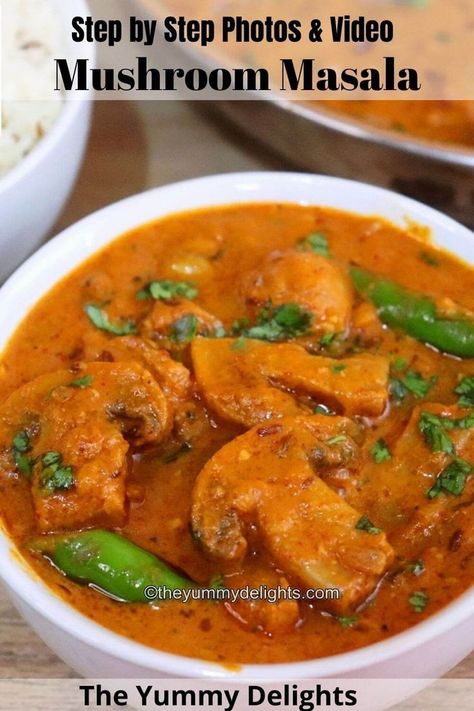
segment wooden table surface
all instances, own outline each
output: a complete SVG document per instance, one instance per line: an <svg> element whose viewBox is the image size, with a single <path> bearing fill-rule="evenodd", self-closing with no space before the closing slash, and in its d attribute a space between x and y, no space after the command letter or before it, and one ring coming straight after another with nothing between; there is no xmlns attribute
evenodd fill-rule
<svg viewBox="0 0 474 711"><path fill-rule="evenodd" d="M209 116L204 105L165 101L132 103L103 101L96 103L92 132L88 152L74 193L56 228L55 232L93 211L124 197L144 190L150 187L201 175L244 170L284 170L292 167L260 148ZM13 609L4 591L0 588L0 678L57 678L74 676L73 672L46 647ZM450 676L474 678L474 654L452 671Z"/></svg>

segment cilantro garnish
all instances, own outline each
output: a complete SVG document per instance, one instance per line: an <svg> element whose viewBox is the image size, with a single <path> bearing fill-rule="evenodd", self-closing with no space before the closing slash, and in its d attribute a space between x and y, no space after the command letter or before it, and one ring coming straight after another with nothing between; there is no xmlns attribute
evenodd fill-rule
<svg viewBox="0 0 474 711"><path fill-rule="evenodd" d="M320 346L324 348L329 347L334 341L337 338L338 334L334 332L332 333L327 333L322 336L319 342Z"/></svg>
<svg viewBox="0 0 474 711"><path fill-rule="evenodd" d="M359 618L355 615L352 616L337 616L336 619L342 627L346 629L349 628L354 627L357 623Z"/></svg>
<svg viewBox="0 0 474 711"><path fill-rule="evenodd" d="M136 298L140 300L152 299L159 300L169 300L181 297L188 299L194 299L198 294L198 290L193 284L186 282L182 282L170 280L155 280L146 285L143 289L137 292Z"/></svg>
<svg viewBox="0 0 474 711"><path fill-rule="evenodd" d="M180 343L188 343L197 335L199 324L198 318L193 314L187 314L178 319L171 325L170 334L171 339Z"/></svg>
<svg viewBox="0 0 474 711"><path fill-rule="evenodd" d="M122 336L129 335L136 332L136 324L132 321L128 320L117 323L112 322L106 312L96 305L89 304L84 307L85 312L93 325L100 330L104 331L116 336Z"/></svg>
<svg viewBox="0 0 474 711"><path fill-rule="evenodd" d="M461 380L453 392L460 396L458 400L458 405L461 407L474 407L474 376L466 376Z"/></svg>
<svg viewBox="0 0 474 711"><path fill-rule="evenodd" d="M74 470L72 466L65 466L63 462L63 457L61 453L56 451L50 451L41 456L41 461L43 468L40 478L42 488L45 493L53 493L59 490L69 490L75 485Z"/></svg>
<svg viewBox="0 0 474 711"><path fill-rule="evenodd" d="M247 342L247 340L245 336L241 336L231 343L230 348L233 351L241 351L245 350Z"/></svg>
<svg viewBox="0 0 474 711"><path fill-rule="evenodd" d="M442 452L448 454L455 454L455 448L453 443L447 432L456 429L469 429L474 426L474 412L465 417L457 419L444 416L438 416L429 412L425 411L421 413L418 427L420 432L423 434L427 443L431 448L433 452Z"/></svg>
<svg viewBox="0 0 474 711"><path fill-rule="evenodd" d="M26 431L21 431L16 433L12 441L12 446L14 450L20 453L25 453L30 451L31 447L29 435Z"/></svg>
<svg viewBox="0 0 474 711"><path fill-rule="evenodd" d="M384 439L380 438L375 443L371 449L370 452L374 460L378 465L386 461L389 461L392 457L391 453Z"/></svg>
<svg viewBox="0 0 474 711"><path fill-rule="evenodd" d="M393 370L398 371L404 370L406 367L408 363L407 359L403 357L399 356L393 361L392 366Z"/></svg>
<svg viewBox="0 0 474 711"><path fill-rule="evenodd" d="M16 433L13 438L12 443L13 459L16 467L21 474L27 477L31 475L34 464L34 460L26 455L32 450L30 438L26 430L24 430Z"/></svg>
<svg viewBox="0 0 474 711"><path fill-rule="evenodd" d="M320 232L310 234L302 240L299 243L297 248L301 251L311 251L319 256L330 257L330 253L328 240L325 234Z"/></svg>
<svg viewBox="0 0 474 711"><path fill-rule="evenodd" d="M463 493L467 478L472 473L472 465L460 458L456 458L442 471L438 477L434 486L427 491L426 496L430 499L434 498L444 493L448 493L455 496L459 496Z"/></svg>
<svg viewBox="0 0 474 711"><path fill-rule="evenodd" d="M301 306L297 304L290 303L275 307L267 306L263 308L259 315L255 326L248 328L244 328L240 335L250 338L271 341L279 341L303 335L308 332L313 319L313 315Z"/></svg>
<svg viewBox="0 0 474 711"><path fill-rule="evenodd" d="M423 592L415 591L409 598L409 603L413 609L417 613L422 613L425 609L429 602L429 598L427 594Z"/></svg>
<svg viewBox="0 0 474 711"><path fill-rule="evenodd" d="M84 389L88 387L92 384L93 380L93 376L89 375L85 375L85 376L79 378L69 383L69 387L75 388L78 389Z"/></svg>
<svg viewBox="0 0 474 711"><path fill-rule="evenodd" d="M381 529L375 526L365 514L356 522L355 528L358 530L364 531L371 535L377 535L382 532Z"/></svg>
<svg viewBox="0 0 474 711"><path fill-rule="evenodd" d="M392 378L390 382L391 391L394 397L398 400L403 400L407 395L409 393L413 394L416 398L420 399L425 397L436 382L437 382L438 376L434 375L427 379L424 378L419 372L410 370L409 369L404 376L398 379Z"/></svg>
<svg viewBox="0 0 474 711"><path fill-rule="evenodd" d="M440 417L424 410L421 414L418 426L419 430L423 435L427 443L431 448L433 452L443 452L447 454L454 454L454 445L447 433L449 419Z"/></svg>

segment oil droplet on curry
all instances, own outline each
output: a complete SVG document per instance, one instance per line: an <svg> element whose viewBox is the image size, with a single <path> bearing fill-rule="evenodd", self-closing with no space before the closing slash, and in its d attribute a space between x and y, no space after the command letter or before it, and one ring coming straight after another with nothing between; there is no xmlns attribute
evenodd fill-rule
<svg viewBox="0 0 474 711"><path fill-rule="evenodd" d="M289 204L250 204L178 214L130 232L89 259L42 298L19 327L2 356L0 374L0 512L9 534L29 563L53 591L85 615L131 639L165 651L231 664L295 661L335 654L383 640L420 622L457 597L472 583L474 568L474 302L472 269L424 240L409 226L405 231L378 218ZM260 599L147 601L144 587L154 583L169 589L280 590L278 602ZM299 591L299 601L280 592Z"/></svg>

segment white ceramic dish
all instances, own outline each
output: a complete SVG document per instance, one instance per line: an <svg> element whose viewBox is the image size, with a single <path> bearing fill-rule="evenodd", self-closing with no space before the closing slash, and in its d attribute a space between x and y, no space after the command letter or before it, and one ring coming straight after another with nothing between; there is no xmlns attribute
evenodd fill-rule
<svg viewBox="0 0 474 711"><path fill-rule="evenodd" d="M0 179L0 283L38 246L52 228L67 200L75 181L84 153L90 126L91 102L89 98L83 97L66 102L52 128L30 153ZM91 14L85 0L70 0L66 3L55 0L65 29L71 16ZM81 55L93 61L95 56L94 45L81 46ZM75 51L72 41L67 53L73 56ZM64 29L64 39L71 35Z"/></svg>
<svg viewBox="0 0 474 711"><path fill-rule="evenodd" d="M474 590L469 591L446 608L419 625L386 641L349 653L301 663L244 666L235 672L214 663L167 654L130 641L90 621L54 595L38 577L23 563L6 535L0 532L0 574L10 591L13 601L35 630L59 656L81 675L95 678L154 677L214 677L231 681L258 680L282 681L326 677L357 677L434 678L440 676L466 656L474 646ZM329 206L365 214L377 214L403 225L406 217L431 227L434 241L474 264L474 234L438 212L411 200L372 186L328 177L286 173L246 173L203 178L156 189L128 199L102 210L74 225L44 246L17 271L0 291L0 351L4 348L10 337L31 307L45 294L49 287L101 247L131 228L172 213L194 208L233 203L275 201Z"/></svg>

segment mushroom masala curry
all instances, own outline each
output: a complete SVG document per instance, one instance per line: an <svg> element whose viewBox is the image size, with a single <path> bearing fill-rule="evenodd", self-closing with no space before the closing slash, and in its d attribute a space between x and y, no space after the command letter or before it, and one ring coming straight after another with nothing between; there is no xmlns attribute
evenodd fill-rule
<svg viewBox="0 0 474 711"><path fill-rule="evenodd" d="M178 214L132 231L89 259L42 298L17 330L0 361L0 510L6 530L28 562L53 591L90 618L132 639L166 651L230 664L303 660L355 649L409 628L446 605L470 586L474 573L474 300L472 268L431 245L420 227L399 228L379 218L289 204L249 204ZM174 599L152 597L149 591L176 593Z"/></svg>
<svg viewBox="0 0 474 711"><path fill-rule="evenodd" d="M357 101L332 101L323 107L362 121L381 129L390 130L426 140L472 148L474 144L474 101L464 101L435 100L428 101ZM313 106L322 106L314 101Z"/></svg>

